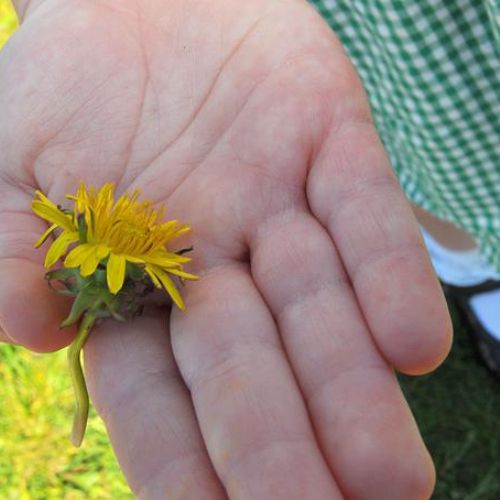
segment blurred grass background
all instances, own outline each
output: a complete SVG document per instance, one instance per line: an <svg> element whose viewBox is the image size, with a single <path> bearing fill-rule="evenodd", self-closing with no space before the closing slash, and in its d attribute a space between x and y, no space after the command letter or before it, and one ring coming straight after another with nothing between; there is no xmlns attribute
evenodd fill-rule
<svg viewBox="0 0 500 500"><path fill-rule="evenodd" d="M18 347L0 345L0 496L1 500L100 499L122 499L133 498L116 462L102 422L92 410L84 443L80 449L73 447L69 440L74 401L66 364L66 351L52 354L37 355Z"/></svg>
<svg viewBox="0 0 500 500"><path fill-rule="evenodd" d="M100 499L127 499L132 497L113 455L102 423L92 409L83 448L77 449L70 445L69 436L73 410L73 396L66 366L66 352L41 355L34 354L18 347L0 344L0 500ZM500 500L500 384L492 378L478 362L467 335L455 317L455 340L451 355L438 371L423 378L400 377L401 384L436 464L438 480L434 498L438 500ZM16 18L8 0L0 0L0 48L17 26Z"/></svg>

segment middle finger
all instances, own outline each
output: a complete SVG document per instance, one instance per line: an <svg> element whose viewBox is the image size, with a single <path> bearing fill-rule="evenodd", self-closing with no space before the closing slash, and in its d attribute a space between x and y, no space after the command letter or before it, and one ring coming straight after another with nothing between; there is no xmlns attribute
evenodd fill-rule
<svg viewBox="0 0 500 500"><path fill-rule="evenodd" d="M211 268L195 286L186 285L190 291L186 295L187 314L173 314L172 337L175 356L184 379L190 389L203 436L210 456L217 472L231 498L288 500L299 499L317 500L342 498L338 488L317 444L304 403L284 353L271 315L254 285L246 265L231 263Z"/></svg>

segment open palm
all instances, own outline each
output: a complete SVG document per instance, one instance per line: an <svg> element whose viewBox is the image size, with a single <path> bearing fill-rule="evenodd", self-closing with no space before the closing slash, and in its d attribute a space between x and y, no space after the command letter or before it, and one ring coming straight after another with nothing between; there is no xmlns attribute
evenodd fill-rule
<svg viewBox="0 0 500 500"><path fill-rule="evenodd" d="M126 324L103 323L93 333L85 349L86 372L94 402L106 422L117 456L134 492L145 498L253 498L257 499L422 498L429 495L433 484L433 468L393 373L393 368L420 374L438 365L448 350L450 335L448 315L410 210L398 186L370 120L367 102L356 76L338 42L308 4L300 0L194 0L100 1L36 0L17 3L25 21L0 58L0 210L0 324L10 339L37 350L51 350L67 344L73 332L57 329L68 305L51 294L43 280L42 253L32 248L44 225L29 210L35 187L61 202L81 179L96 186L114 180L118 193L139 187L145 197L166 205L168 216L192 225L193 266L203 279L182 289L188 312L159 307Z"/></svg>

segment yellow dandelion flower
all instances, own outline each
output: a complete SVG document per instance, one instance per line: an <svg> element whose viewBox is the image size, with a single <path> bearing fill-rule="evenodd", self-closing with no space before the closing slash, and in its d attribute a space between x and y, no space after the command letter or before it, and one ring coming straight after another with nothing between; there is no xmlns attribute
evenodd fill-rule
<svg viewBox="0 0 500 500"><path fill-rule="evenodd" d="M53 266L68 250L73 243L77 243L67 254L63 262L64 268L79 268L80 276L87 277L94 273L100 264L106 266L106 280L110 292L115 295L122 289L126 276L127 263L138 266L145 271L155 286L164 288L178 307L184 310L184 303L170 275L179 277L183 280L195 280L199 277L181 270L184 264L192 260L170 250L167 245L177 237L189 231L190 227L175 220L162 222L163 208L155 209L150 201L138 201L139 191L121 196L114 202L114 184L106 183L98 190L94 187L87 188L82 181L76 194L66 196L74 202L74 209L71 213L63 211L37 190L38 200L34 200L32 204L34 212L51 224L35 245L40 246L55 229L62 230L47 252L45 263L46 268Z"/></svg>
<svg viewBox="0 0 500 500"><path fill-rule="evenodd" d="M76 406L71 440L77 446L81 445L86 427L89 408L89 399L80 357L81 351L95 323L103 318L113 318L121 321L140 313L141 307L139 299L153 290L153 286L164 288L178 307L183 310L184 304L174 281L195 280L199 277L183 271L183 265L191 260L183 255L188 249L173 251L169 246L171 241L190 230L188 226L173 220L163 222L164 208L155 209L150 201L139 201L139 191L122 195L115 201L113 183L106 183L98 190L81 182L75 194L66 196L73 201L73 210L63 209L55 204L38 190L32 204L33 211L50 225L34 245L39 248L52 234L56 236L48 250L45 259L45 267L50 268L63 258L63 267L47 272L45 277L57 293L75 297L68 315L62 322L61 327L78 324L78 331L68 350L69 367L75 394Z"/></svg>

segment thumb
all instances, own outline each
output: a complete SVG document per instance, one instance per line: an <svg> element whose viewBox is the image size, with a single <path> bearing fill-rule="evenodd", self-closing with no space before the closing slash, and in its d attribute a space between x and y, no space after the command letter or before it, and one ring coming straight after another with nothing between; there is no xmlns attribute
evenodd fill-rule
<svg viewBox="0 0 500 500"><path fill-rule="evenodd" d="M75 333L70 329L59 330L59 325L69 309L69 302L50 290L44 278L43 251L36 251L33 246L39 235L46 229L45 223L37 218L31 211L31 197L35 189L26 187L31 181L16 179L21 169L13 159L14 144L19 145L19 140L22 136L4 106L0 105L2 116L0 123L0 288L0 340L22 345L32 350L42 352L55 350L68 344ZM20 19L24 19L44 0L13 0L13 5ZM3 78L1 92L9 88L9 83ZM5 103L12 98L8 92L2 92ZM9 137L8 131L13 128L17 131ZM7 173L7 165L15 165ZM2 76L9 76L9 69Z"/></svg>
<svg viewBox="0 0 500 500"><path fill-rule="evenodd" d="M59 324L67 314L70 305L67 298L59 296L50 289L44 277L45 271L42 263L44 254L43 250L35 250L34 243L42 232L46 229L45 224L31 212L31 194L18 188L13 187L2 180L0 171L0 257L0 331L4 331L1 339L20 344L35 351L42 352L55 350L69 344L75 332L70 329L60 329Z"/></svg>

